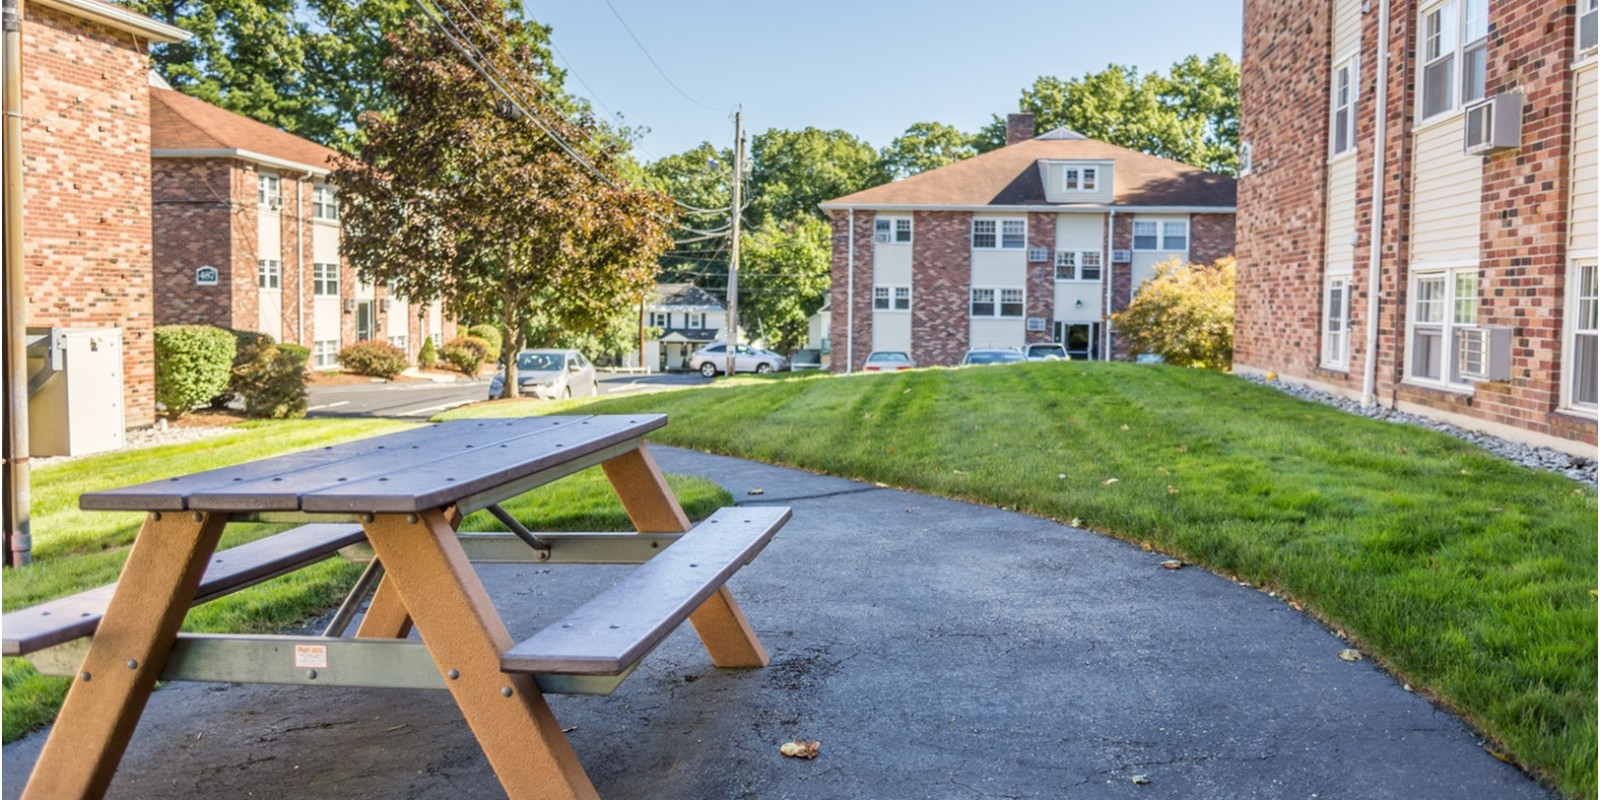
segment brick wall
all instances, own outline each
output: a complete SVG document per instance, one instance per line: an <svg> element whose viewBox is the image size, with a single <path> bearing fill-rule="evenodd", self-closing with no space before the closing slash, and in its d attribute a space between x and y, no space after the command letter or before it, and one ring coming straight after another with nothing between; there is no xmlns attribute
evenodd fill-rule
<svg viewBox="0 0 1600 800"><path fill-rule="evenodd" d="M233 261L233 240L228 231L238 223L231 198L234 162L223 159L157 159L152 161L153 211L153 286L159 301L153 304L156 325L203 324L235 327L232 285L237 269ZM219 270L217 286L196 286L195 271L205 265ZM253 268L248 277L254 282Z"/></svg>
<svg viewBox="0 0 1600 800"><path fill-rule="evenodd" d="M920 366L953 365L959 363L970 344L971 214L964 212L915 212L913 225L916 235L913 245L913 316L912 323L913 359Z"/></svg>
<svg viewBox="0 0 1600 800"><path fill-rule="evenodd" d="M1056 214L1035 212L1028 215L1028 250L1043 249L1046 254L1045 262L1027 263L1026 316L1046 320L1043 330L1026 332L1026 341L1030 343L1053 341L1052 322L1054 318L1055 283L1054 265Z"/></svg>
<svg viewBox="0 0 1600 800"><path fill-rule="evenodd" d="M1236 245L1235 234L1235 216L1230 214L1195 214L1190 216L1190 258L1191 262L1208 264L1235 254Z"/></svg>
<svg viewBox="0 0 1600 800"><path fill-rule="evenodd" d="M835 211L830 214L833 228L832 245L832 308L830 334L832 353L829 370L843 373L850 367L853 349L853 366L858 370L871 349L871 299L873 263L872 230L874 215L870 212L856 212L854 229L854 331L850 331L850 211ZM913 309L923 300L913 288ZM923 234L920 227L914 227L915 237L919 240ZM913 337L914 343L918 335L914 328Z"/></svg>
<svg viewBox="0 0 1600 800"><path fill-rule="evenodd" d="M24 249L29 326L116 326L123 331L124 422L133 427L154 421L154 396L149 111L146 58L129 35L28 3L23 31L23 85Z"/></svg>

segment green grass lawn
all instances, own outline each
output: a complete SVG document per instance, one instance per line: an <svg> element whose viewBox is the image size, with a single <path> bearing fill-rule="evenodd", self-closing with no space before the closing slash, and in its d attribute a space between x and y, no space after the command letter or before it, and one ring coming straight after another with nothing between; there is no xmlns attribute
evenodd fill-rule
<svg viewBox="0 0 1600 800"><path fill-rule="evenodd" d="M381 420L302 420L240 424L238 432L191 443L110 453L35 469L32 482L34 564L5 572L3 601L6 612L115 581L143 517L142 513L82 512L76 506L80 493L220 467L297 450L401 430L408 424ZM266 632L280 631L318 615L340 601L360 571L359 565L335 558L225 597L190 611L183 628L190 631ZM628 519L602 473L596 467L502 504L534 530L630 530ZM53 720L70 681L39 675L25 659L5 658L3 668L3 739L6 743ZM703 479L667 476L690 518L701 519L733 500L723 489ZM231 547L283 530L287 525L237 524L228 526L220 546ZM503 530L498 521L481 511L463 521L465 530Z"/></svg>
<svg viewBox="0 0 1600 800"><path fill-rule="evenodd" d="M1557 475L1522 468L1440 433L1353 416L1223 374L1166 367L1094 363L1046 364L767 381L720 382L709 388L622 397L581 404L594 413L668 412L672 421L654 440L1028 511L1138 542L1293 598L1403 679L1469 719L1496 749L1573 798L1596 796L1596 493ZM501 403L463 409L454 416L572 411L573 405Z"/></svg>

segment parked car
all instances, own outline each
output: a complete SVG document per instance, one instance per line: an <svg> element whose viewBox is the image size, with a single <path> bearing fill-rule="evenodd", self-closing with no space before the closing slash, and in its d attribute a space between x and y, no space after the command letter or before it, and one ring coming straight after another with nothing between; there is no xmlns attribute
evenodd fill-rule
<svg viewBox="0 0 1600 800"><path fill-rule="evenodd" d="M971 365L983 365L1025 362L1026 358L1021 351L1012 349L975 349L967 351L961 363L962 366Z"/></svg>
<svg viewBox="0 0 1600 800"><path fill-rule="evenodd" d="M551 399L598 395L598 376L593 364L578 351L569 349L526 349L516 354L516 362L520 395ZM505 375L503 369L490 380L488 399L497 399L504 394Z"/></svg>
<svg viewBox="0 0 1600 800"><path fill-rule="evenodd" d="M872 351L864 361L862 369L867 372L882 371L896 371L916 368L916 364L907 353L896 351Z"/></svg>
<svg viewBox="0 0 1600 800"><path fill-rule="evenodd" d="M791 354L790 361L790 367L793 371L821 369L821 351L816 349L800 349Z"/></svg>
<svg viewBox="0 0 1600 800"><path fill-rule="evenodd" d="M788 360L781 355L767 350L752 348L746 345L737 345L735 360L735 372L751 372L762 374L785 370L789 367ZM727 345L723 343L713 343L694 351L689 360L689 368L708 378L727 371Z"/></svg>
<svg viewBox="0 0 1600 800"><path fill-rule="evenodd" d="M1056 360L1065 361L1072 360L1063 345L1059 343L1034 343L1024 346L1023 353L1028 361L1051 361Z"/></svg>

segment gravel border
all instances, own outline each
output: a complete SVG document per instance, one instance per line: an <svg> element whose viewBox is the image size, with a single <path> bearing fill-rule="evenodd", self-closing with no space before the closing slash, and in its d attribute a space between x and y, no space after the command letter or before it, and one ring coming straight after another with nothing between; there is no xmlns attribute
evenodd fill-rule
<svg viewBox="0 0 1600 800"><path fill-rule="evenodd" d="M1298 398L1334 407L1349 413L1389 422L1407 424L1440 432L1477 446L1506 460L1534 469L1550 471L1594 487L1597 480L1597 460L1548 448L1518 443L1429 418L1375 405L1364 409L1358 401L1282 380L1270 381L1260 375L1235 375L1251 382L1270 387Z"/></svg>
<svg viewBox="0 0 1600 800"><path fill-rule="evenodd" d="M119 452L157 446L196 441L230 433L237 433L238 429L230 425L198 427L185 427L163 426L159 424L125 431L125 445L117 450L101 452ZM34 467L69 462L100 453L91 453L71 456L36 456L29 460Z"/></svg>

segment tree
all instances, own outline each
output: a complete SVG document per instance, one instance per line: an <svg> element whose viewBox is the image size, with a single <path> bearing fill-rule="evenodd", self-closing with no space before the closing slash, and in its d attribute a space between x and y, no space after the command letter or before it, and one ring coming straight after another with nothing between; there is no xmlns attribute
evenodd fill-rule
<svg viewBox="0 0 1600 800"><path fill-rule="evenodd" d="M693 229L710 231L728 228L731 199L730 172L734 158L728 148L719 149L707 142L682 153L661 158L646 167L648 185L671 196L685 205L706 211L679 210L685 225ZM709 272L719 272L713 284L724 288L729 236L707 237L689 232L679 232L680 241L661 260L660 278L667 282L693 282L710 289L713 283L706 281Z"/></svg>
<svg viewBox="0 0 1600 800"><path fill-rule="evenodd" d="M884 171L893 179L899 179L953 163L976 154L973 135L967 134L952 126L937 122L919 122L913 124L881 152Z"/></svg>
<svg viewBox="0 0 1600 800"><path fill-rule="evenodd" d="M604 132L587 113L569 117L560 110L559 89L548 70L547 30L524 22L503 0L462 0L456 5L483 23L463 29L474 57L521 101L510 105L440 31L411 22L392 41L385 86L395 113L363 116L368 138L357 159L344 160L333 176L342 193L345 228L341 249L366 281L391 283L400 295L421 303L440 297L457 317L498 320L507 353L521 350L537 320L577 333L602 331L622 307L637 301L651 285L656 259L670 244L671 204L662 194L625 183L616 178L625 144ZM515 359L507 359L507 396L517 393Z"/></svg>
<svg viewBox="0 0 1600 800"><path fill-rule="evenodd" d="M1193 55L1173 65L1170 73L1140 73L1136 68L1112 64L1102 71L1067 80L1043 75L1021 93L1019 109L1034 114L1036 127L1042 132L1064 126L1091 138L1230 175L1237 170L1239 73L1237 64L1221 52L1203 60ZM1005 144L1005 121L998 116L976 136L979 151L993 150Z"/></svg>
<svg viewBox="0 0 1600 800"><path fill-rule="evenodd" d="M350 155L358 151L365 136L357 121L366 112L388 112L393 108L385 86L388 77L383 65L391 53L389 37L404 30L405 22L420 13L411 0L308 0L310 14L299 32L304 40L308 102L292 131Z"/></svg>
<svg viewBox="0 0 1600 800"><path fill-rule="evenodd" d="M803 346L807 338L809 318L823 305L830 286L831 254L829 224L811 216L800 216L744 237L740 277L740 315L752 321L752 330L772 347L786 352Z"/></svg>
<svg viewBox="0 0 1600 800"><path fill-rule="evenodd" d="M751 206L749 220L758 227L772 221L791 220L803 214L824 219L818 205L822 202L886 182L890 180L876 151L864 141L841 130L824 131L809 127L798 131L771 129L754 137L751 148L752 170L750 178Z"/></svg>
<svg viewBox="0 0 1600 800"><path fill-rule="evenodd" d="M1141 285L1127 310L1113 316L1114 323L1129 339L1133 354L1153 353L1161 355L1168 363L1225 370L1232 365L1235 287L1235 260L1228 256L1212 264L1186 264L1175 258L1157 266L1155 276Z"/></svg>

